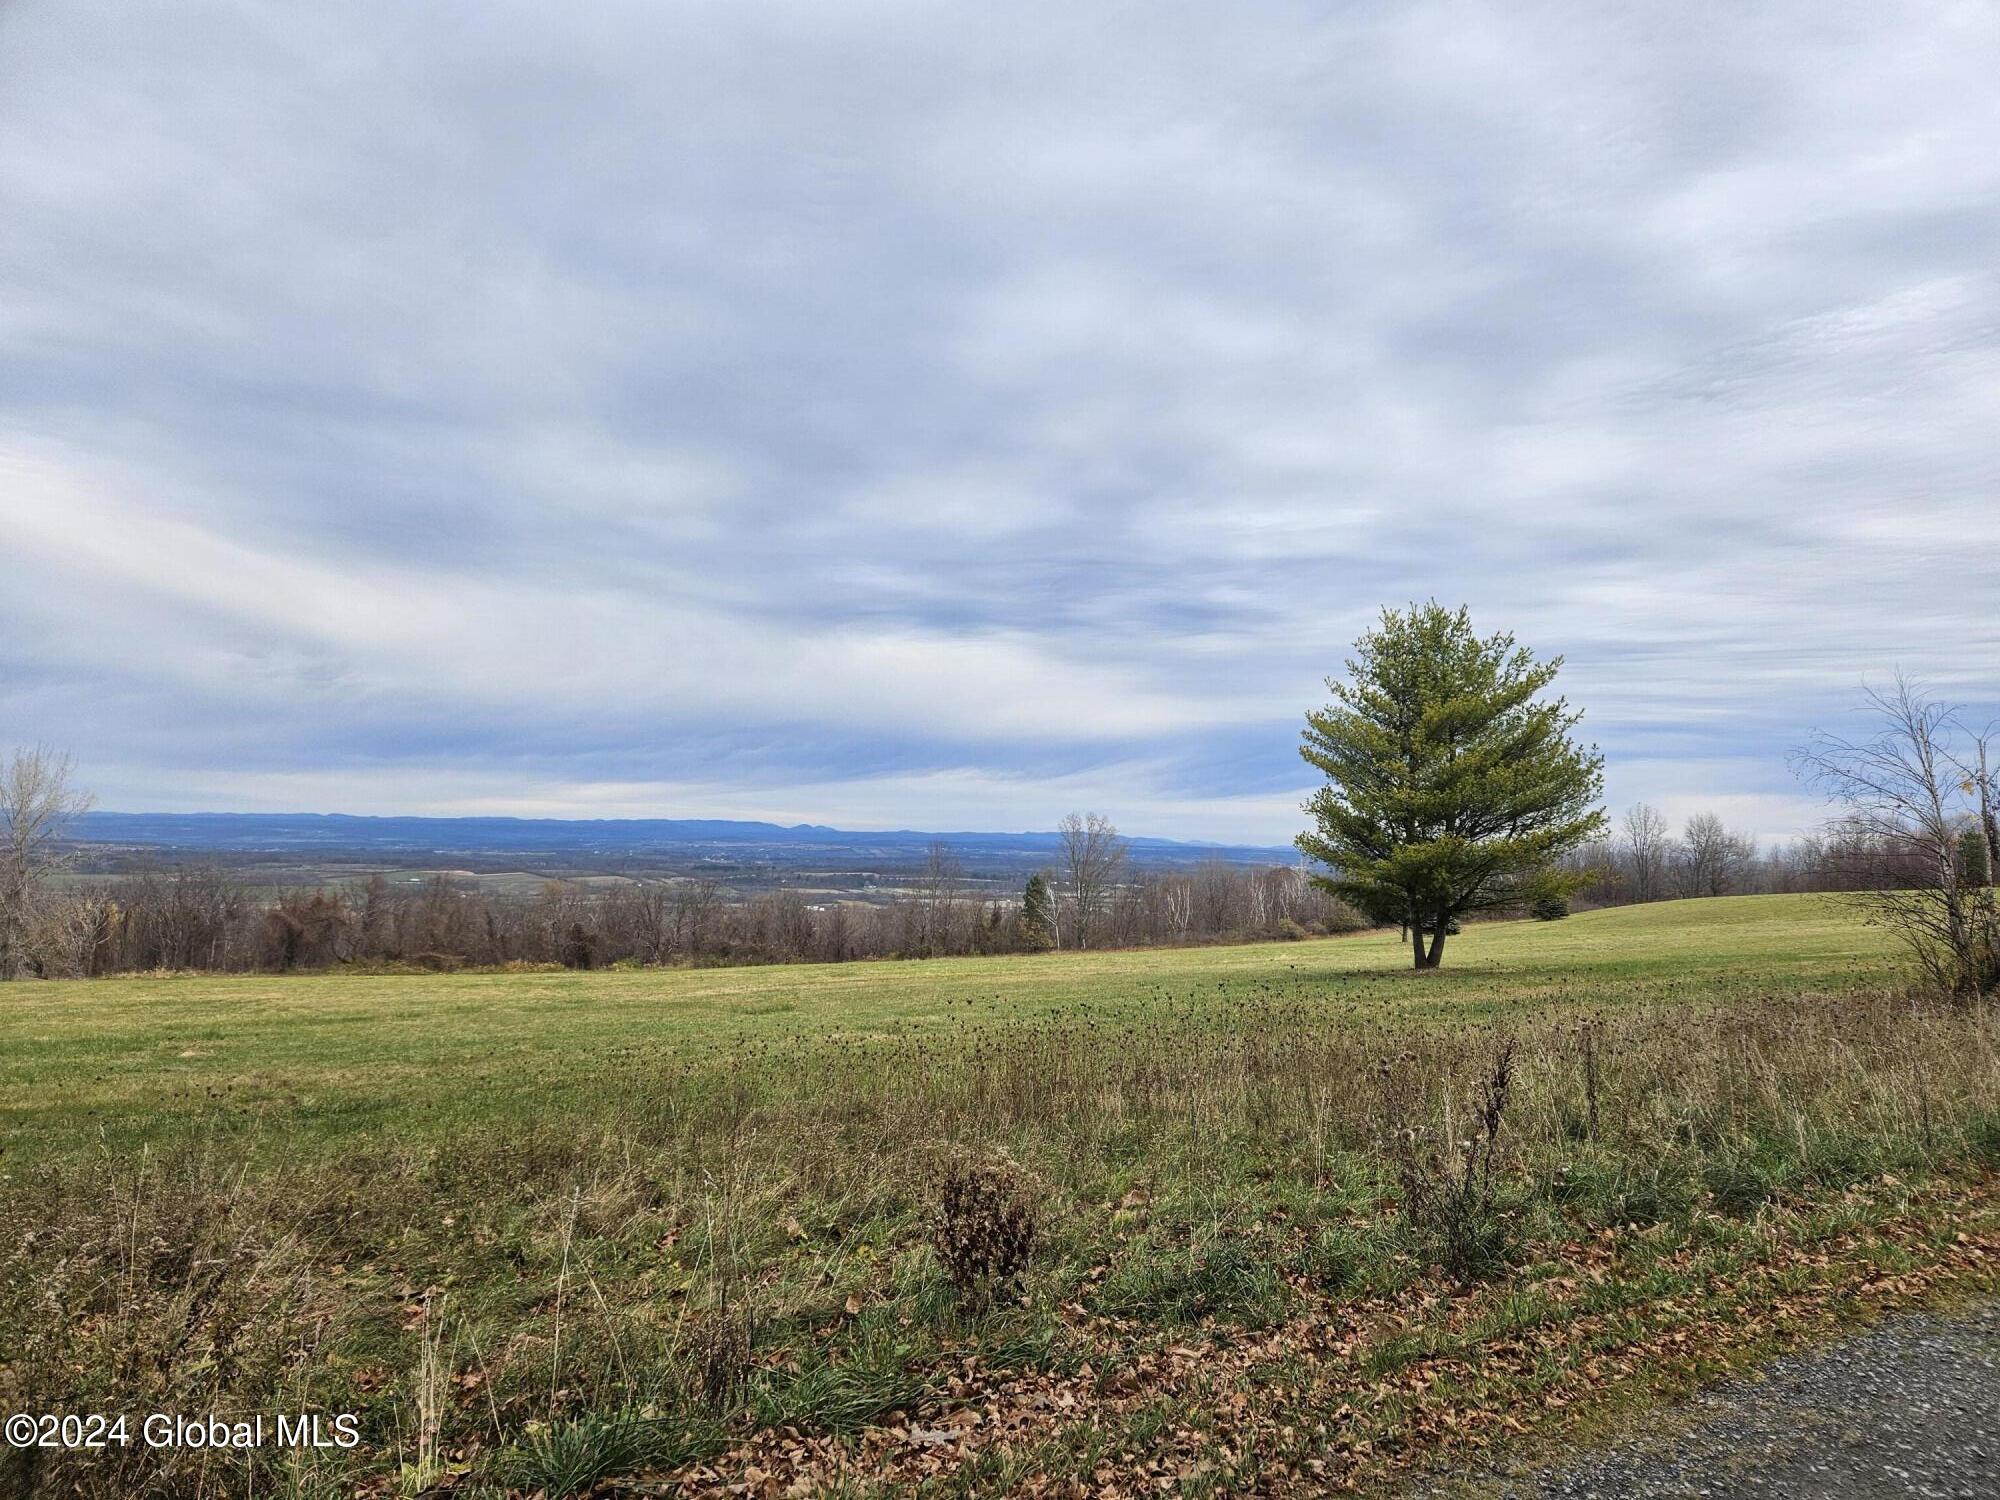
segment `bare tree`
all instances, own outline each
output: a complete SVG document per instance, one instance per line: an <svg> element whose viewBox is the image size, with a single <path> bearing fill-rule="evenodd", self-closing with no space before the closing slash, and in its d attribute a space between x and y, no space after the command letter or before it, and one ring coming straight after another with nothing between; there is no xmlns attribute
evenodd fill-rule
<svg viewBox="0 0 2000 1500"><path fill-rule="evenodd" d="M36 902L27 943L30 964L42 977L91 977L105 973L113 962L123 921L124 911L109 889L100 884L55 892Z"/></svg>
<svg viewBox="0 0 2000 1500"><path fill-rule="evenodd" d="M1058 831L1062 844L1064 893L1068 919L1066 936L1072 946L1088 948L1125 862L1129 846L1109 820L1096 813L1081 814L1072 812L1059 821Z"/></svg>
<svg viewBox="0 0 2000 1500"><path fill-rule="evenodd" d="M1632 881L1632 899L1642 902L1656 900L1665 894L1665 879L1670 839L1668 824L1660 812L1648 804L1639 803L1629 808L1621 822Z"/></svg>
<svg viewBox="0 0 2000 1500"><path fill-rule="evenodd" d="M69 860L60 843L67 825L93 805L91 796L71 786L72 762L69 756L39 746L14 752L10 760L0 764L0 979L15 977L32 964L32 936L51 896L51 877Z"/></svg>
<svg viewBox="0 0 2000 1500"><path fill-rule="evenodd" d="M1710 811L1691 815L1686 824L1681 844L1680 884L1684 896L1717 896L1727 894L1736 888L1744 871L1756 858L1755 843L1749 837L1729 831L1720 817Z"/></svg>
<svg viewBox="0 0 2000 1500"><path fill-rule="evenodd" d="M1992 887L1967 888L1957 852L1962 831L1982 818L1976 795L1985 787L1980 755L1983 738L1964 734L1955 708L1938 702L1899 674L1892 691L1865 690L1878 730L1873 737L1856 741L1819 731L1795 758L1799 770L1847 810L1843 825L1859 835L1861 846L1902 852L1911 876L1908 885L1861 890L1855 898L1905 942L1931 981L1951 993L1981 992L2000 982L2000 930Z"/></svg>
<svg viewBox="0 0 2000 1500"><path fill-rule="evenodd" d="M662 964L671 953L671 900L668 886L660 880L640 881L626 893L624 917L630 928L633 942L642 960L649 964Z"/></svg>
<svg viewBox="0 0 2000 1500"><path fill-rule="evenodd" d="M915 947L922 956L934 956L952 951L952 939L963 878L962 865L949 844L935 839L928 847L925 867L915 888L917 897Z"/></svg>
<svg viewBox="0 0 2000 1500"><path fill-rule="evenodd" d="M220 969L230 966L231 934L253 906L246 891L214 864L181 865L166 873L149 869L121 886L125 917L122 927L127 965L141 969ZM386 885L379 900L386 909Z"/></svg>
<svg viewBox="0 0 2000 1500"><path fill-rule="evenodd" d="M1195 886L1194 930L1204 936L1238 930L1247 926L1246 903L1242 900L1237 872L1219 860L1207 859L1198 864L1192 876Z"/></svg>
<svg viewBox="0 0 2000 1500"><path fill-rule="evenodd" d="M707 941L710 924L722 898L722 887L714 879L704 877L679 881L675 886L673 897L673 944L676 951L691 956L699 954Z"/></svg>
<svg viewBox="0 0 2000 1500"><path fill-rule="evenodd" d="M1187 875L1175 873L1160 882L1163 916L1171 941L1186 942L1193 922L1195 898L1194 883Z"/></svg>
<svg viewBox="0 0 2000 1500"><path fill-rule="evenodd" d="M317 968L353 959L354 917L340 892L321 889L283 891L264 914L263 937L268 965L283 973L299 967Z"/></svg>

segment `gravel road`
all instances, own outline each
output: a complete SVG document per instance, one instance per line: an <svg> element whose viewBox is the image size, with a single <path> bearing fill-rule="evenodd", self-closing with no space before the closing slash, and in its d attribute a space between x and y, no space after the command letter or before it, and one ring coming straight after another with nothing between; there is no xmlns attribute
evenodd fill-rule
<svg viewBox="0 0 2000 1500"><path fill-rule="evenodd" d="M1900 1316L1867 1332L1773 1363L1757 1378L1735 1381L1697 1397L1679 1413L1671 1434L1636 1438L1604 1452L1495 1484L1494 1493L1514 1497L1572 1497L1577 1500L1648 1500L1652 1497L1797 1497L1801 1500L1876 1500L1880 1497L2000 1497L2000 1304L1954 1313Z"/></svg>

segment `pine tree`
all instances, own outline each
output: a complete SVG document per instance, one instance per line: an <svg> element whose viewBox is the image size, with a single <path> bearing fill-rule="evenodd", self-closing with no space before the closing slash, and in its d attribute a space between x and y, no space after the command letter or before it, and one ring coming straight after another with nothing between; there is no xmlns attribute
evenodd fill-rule
<svg viewBox="0 0 2000 1500"><path fill-rule="evenodd" d="M1958 841L1961 882L1974 889L1992 884L1992 874L1989 868L1986 834L1982 828L1976 826L1966 828L1960 833Z"/></svg>
<svg viewBox="0 0 2000 1500"><path fill-rule="evenodd" d="M1024 892L1022 914L1022 925L1030 943L1039 949L1053 946L1055 939L1053 896L1048 882L1040 872L1029 876Z"/></svg>
<svg viewBox="0 0 2000 1500"><path fill-rule="evenodd" d="M1308 714L1301 754L1328 779L1305 805L1318 826L1296 839L1300 850L1327 868L1317 882L1379 922L1408 924L1416 968L1434 968L1440 963L1446 935L1464 914L1520 903L1529 884L1547 876L1557 859L1601 831L1602 756L1569 738L1581 715L1562 700L1537 701L1562 666L1560 656L1540 664L1508 634L1475 637L1466 608L1450 611L1433 602L1404 611L1384 610L1380 626L1358 640L1346 682L1329 679L1334 703Z"/></svg>

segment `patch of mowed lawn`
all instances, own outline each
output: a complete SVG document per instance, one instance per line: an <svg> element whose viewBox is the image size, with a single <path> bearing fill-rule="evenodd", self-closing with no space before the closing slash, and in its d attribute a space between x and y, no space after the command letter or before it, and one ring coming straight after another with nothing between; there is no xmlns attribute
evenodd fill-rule
<svg viewBox="0 0 2000 1500"><path fill-rule="evenodd" d="M1536 1007L1850 990L1886 982L1893 969L1886 943L1832 898L1794 896L1675 902L1586 913L1562 922L1477 924L1450 943L1445 970L1413 974L1394 932L1278 944L838 965L575 972L142 977L0 986L0 1144L13 1158L85 1145L125 1147L168 1138L187 1129L294 1133L338 1144L358 1135L424 1136L567 1109L588 1116L669 1070L756 1048L820 1041L965 1041L998 1029L1087 1015L1107 1026L1139 1024L1174 1007L1213 1005L1224 1023L1231 1004L1281 994L1406 1017L1483 1015Z"/></svg>
<svg viewBox="0 0 2000 1500"><path fill-rule="evenodd" d="M1991 1013L1901 995L1879 937L1827 901L1755 897L1475 928L1447 952L1460 968L1410 975L1394 936L1226 949L805 969L646 974L129 981L7 990L12 1031L55 1050L5 1061L17 1135L0 1169L0 1403L69 1410L358 1411L366 1441L352 1456L40 1455L29 1486L86 1493L415 1492L450 1478L462 1493L579 1493L606 1476L847 1491L939 1484L972 1494L1150 1468L1199 1493L1378 1480L1443 1454L1542 1430L1608 1392L1665 1389L1796 1330L1979 1277L2000 1244L1990 1173L2000 1162L2000 1054ZM978 1225L940 1223L940 1178L969 1159L1034 1217L1026 1267L993 1285L953 1284L936 1244L977 1245ZM1490 1188L1417 1213L1409 1172L1452 1158L1504 1042L1514 1047ZM1487 1251L1454 1271L1437 1250L1463 1228ZM206 1077L149 1080L144 1058L166 1053ZM63 1045L100 1061L65 1083ZM303 1042L286 1020L324 1008Z"/></svg>

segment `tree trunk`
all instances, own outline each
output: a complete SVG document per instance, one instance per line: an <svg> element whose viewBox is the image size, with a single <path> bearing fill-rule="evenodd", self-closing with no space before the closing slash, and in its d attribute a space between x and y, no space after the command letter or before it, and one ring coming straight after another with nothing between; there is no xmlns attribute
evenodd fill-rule
<svg viewBox="0 0 2000 1500"><path fill-rule="evenodd" d="M1415 924L1408 924L1406 929L1411 939L1413 948L1413 967L1419 969L1425 967L1425 949L1423 928Z"/></svg>
<svg viewBox="0 0 2000 1500"><path fill-rule="evenodd" d="M1434 969L1439 967L1447 933L1447 919L1439 921L1434 931L1428 952L1420 959L1420 967Z"/></svg>

